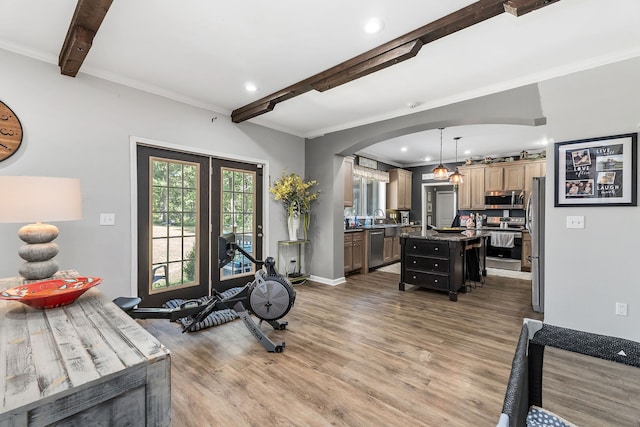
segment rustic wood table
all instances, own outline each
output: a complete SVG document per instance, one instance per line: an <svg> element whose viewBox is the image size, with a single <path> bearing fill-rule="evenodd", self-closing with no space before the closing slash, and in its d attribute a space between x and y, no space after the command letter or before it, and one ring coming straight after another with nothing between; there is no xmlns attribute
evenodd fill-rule
<svg viewBox="0 0 640 427"><path fill-rule="evenodd" d="M56 423L67 425L130 425L171 426L170 351L121 310L96 288L91 288L72 304L58 308L39 310L14 301L0 301L0 427L19 426L44 426ZM0 279L0 291L23 284L21 278Z"/></svg>

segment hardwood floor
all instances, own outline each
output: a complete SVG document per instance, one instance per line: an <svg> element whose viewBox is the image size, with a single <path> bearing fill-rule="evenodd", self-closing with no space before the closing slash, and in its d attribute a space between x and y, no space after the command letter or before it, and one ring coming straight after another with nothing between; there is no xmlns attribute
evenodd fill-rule
<svg viewBox="0 0 640 427"><path fill-rule="evenodd" d="M369 275L351 275L346 284L333 287L309 282L297 287L297 302L287 317L288 327L285 331L268 330L271 339L287 341L285 352L278 354L266 353L239 321L191 334L182 334L179 326L164 320L145 320L139 322L172 351L172 417L174 426L392 426L409 425L432 426L494 426L500 414L514 350L523 317L540 318L530 307L530 282L490 276L484 287L459 296L458 302L450 302L446 293L417 289L398 291L398 275L376 271ZM618 391L614 396L624 402L601 401L601 406L615 403L615 409L631 414L620 423L602 422L579 408L586 405L582 398L566 413L554 406L551 410L582 425L638 425L639 382L626 381L627 395ZM590 398L602 382L617 386L607 370L600 370L594 384L574 371L563 370L563 360L554 368L560 379L548 381L559 389L568 377L580 387L590 387ZM549 352L545 359L545 367L556 358ZM566 394L561 391L557 395L566 404ZM545 405L553 395L543 394Z"/></svg>

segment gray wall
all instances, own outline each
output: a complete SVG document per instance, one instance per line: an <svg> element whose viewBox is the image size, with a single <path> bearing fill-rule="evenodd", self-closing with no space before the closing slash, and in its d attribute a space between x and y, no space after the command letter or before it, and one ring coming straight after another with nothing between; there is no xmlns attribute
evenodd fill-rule
<svg viewBox="0 0 640 427"><path fill-rule="evenodd" d="M32 175L72 177L81 179L83 198L83 221L58 222L60 254L56 257L62 269L74 268L85 275L102 277L101 290L110 297L135 293L135 285L131 279L135 264L135 254L131 243L137 233L131 222L136 203L132 203L132 185L135 179L133 170L130 137L135 136L187 150L266 163L272 176L277 179L283 170L304 174L304 141L300 138L248 123L235 125L225 116L147 93L115 84L80 73L76 78L61 76L58 67L0 50L0 99L12 108L20 119L24 129L23 145L15 155L0 164L0 175ZM0 224L0 277L15 276L22 261L16 253L21 243L16 234L21 224ZM267 228L265 253L276 255L277 241L287 239L285 216L281 207L267 192L265 196ZM116 213L116 225L112 227L98 226L100 212ZM212 123L213 116L219 117Z"/></svg>
<svg viewBox="0 0 640 427"><path fill-rule="evenodd" d="M640 207L590 207L554 208L554 150L549 146L547 163L546 232L546 300L545 321L553 324L640 341L640 280L637 276L638 250L636 238L640 238L640 229L635 225L640 215ZM640 122L640 58L626 61L543 82L539 85L544 112L548 119L549 134L558 142L637 132ZM566 229L567 215L585 215L585 229ZM615 316L615 302L629 303L627 317Z"/></svg>

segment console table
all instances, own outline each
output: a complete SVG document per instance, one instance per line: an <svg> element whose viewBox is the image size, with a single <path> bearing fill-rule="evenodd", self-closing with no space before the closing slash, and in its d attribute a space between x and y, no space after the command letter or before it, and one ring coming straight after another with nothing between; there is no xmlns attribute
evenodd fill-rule
<svg viewBox="0 0 640 427"><path fill-rule="evenodd" d="M58 308L39 310L14 301L0 301L0 419L0 426L44 426L52 424L77 425L130 425L171 426L170 351L121 310L96 288L91 288L72 304ZM0 279L0 291L23 284L22 278Z"/></svg>

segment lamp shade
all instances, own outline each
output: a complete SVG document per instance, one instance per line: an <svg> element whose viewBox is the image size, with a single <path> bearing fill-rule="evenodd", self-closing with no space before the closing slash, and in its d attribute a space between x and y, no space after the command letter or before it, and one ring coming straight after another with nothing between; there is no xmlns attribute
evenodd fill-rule
<svg viewBox="0 0 640 427"><path fill-rule="evenodd" d="M78 220L82 218L80 181L78 179L54 177L17 176L0 176L0 201L3 207L0 211L0 222L7 223L48 222Z"/></svg>

